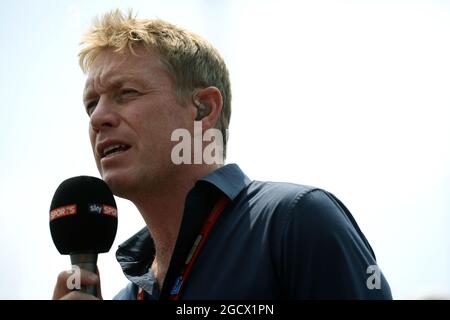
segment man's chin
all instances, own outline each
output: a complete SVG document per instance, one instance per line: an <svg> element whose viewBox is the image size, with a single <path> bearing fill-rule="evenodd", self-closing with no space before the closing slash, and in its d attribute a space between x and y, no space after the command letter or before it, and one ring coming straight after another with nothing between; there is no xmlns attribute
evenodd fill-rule
<svg viewBox="0 0 450 320"><path fill-rule="evenodd" d="M111 174L102 174L103 179L109 187L114 195L122 198L129 199L130 194L130 190L132 189L131 181L130 177L125 175Z"/></svg>

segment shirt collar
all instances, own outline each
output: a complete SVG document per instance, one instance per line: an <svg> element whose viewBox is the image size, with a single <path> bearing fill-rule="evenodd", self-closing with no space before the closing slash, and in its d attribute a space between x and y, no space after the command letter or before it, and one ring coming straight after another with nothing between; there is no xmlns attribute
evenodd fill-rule
<svg viewBox="0 0 450 320"><path fill-rule="evenodd" d="M201 178L199 181L203 181L208 182L216 187L224 193L229 199L233 201L237 196L251 181L242 171L237 164L230 164L223 166Z"/></svg>
<svg viewBox="0 0 450 320"><path fill-rule="evenodd" d="M155 252L154 244L146 227L145 227L128 240L121 244L116 252L116 258L120 265L126 277L132 282L143 288L146 291L150 293L154 290L154 277L149 272L149 268L154 258ZM200 179L191 191L190 194L200 189L200 184L204 185L206 183L215 187L233 201L243 189L249 185L251 181L242 171L237 164L229 164L219 168ZM184 233L180 230L180 236ZM192 217L197 216L191 214Z"/></svg>

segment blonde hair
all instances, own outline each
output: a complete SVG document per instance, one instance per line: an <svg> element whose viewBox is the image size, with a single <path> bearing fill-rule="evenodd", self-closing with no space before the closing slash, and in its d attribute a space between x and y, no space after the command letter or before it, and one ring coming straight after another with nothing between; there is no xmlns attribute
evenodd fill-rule
<svg viewBox="0 0 450 320"><path fill-rule="evenodd" d="M117 52L124 52L128 51L134 54L133 47L141 43L148 48L156 49L160 55L160 60L174 79L176 93L182 103L191 98L194 89L215 86L221 91L223 101L222 110L216 125L217 129L221 130L224 139L223 143L224 157L226 152L227 132L231 114L231 91L228 71L223 59L215 48L205 40L199 36L160 19L137 19L130 9L126 16L119 9L108 12L100 17L95 19L91 29L83 36L81 44L84 45L79 54L79 63L84 73L88 72L95 58L105 49L112 48Z"/></svg>

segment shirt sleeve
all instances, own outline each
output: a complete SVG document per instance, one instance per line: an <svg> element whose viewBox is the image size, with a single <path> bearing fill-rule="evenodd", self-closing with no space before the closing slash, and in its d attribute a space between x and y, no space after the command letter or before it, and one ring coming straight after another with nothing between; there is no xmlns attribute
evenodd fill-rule
<svg viewBox="0 0 450 320"><path fill-rule="evenodd" d="M289 215L282 234L281 257L281 276L283 294L290 299L392 299L391 293L388 283L378 267L372 249L348 210L339 200L329 193L318 188L305 194L298 195L291 204Z"/></svg>
<svg viewBox="0 0 450 320"><path fill-rule="evenodd" d="M131 283L128 283L126 287L119 291L113 298L113 300L136 300L137 292L137 286L130 282Z"/></svg>

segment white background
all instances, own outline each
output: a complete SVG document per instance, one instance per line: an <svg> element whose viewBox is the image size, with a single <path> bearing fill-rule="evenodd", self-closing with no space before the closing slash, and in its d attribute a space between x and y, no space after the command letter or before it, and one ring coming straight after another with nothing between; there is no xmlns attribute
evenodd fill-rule
<svg viewBox="0 0 450 320"><path fill-rule="evenodd" d="M425 298L434 295L450 298L450 238L449 234L450 148L450 1L217 1L30 1L2 0L0 4L0 88L1 92L0 125L0 250L0 299L47 299L51 297L57 274L70 266L68 257L59 255L53 244L48 227L48 210L55 188L66 178L82 174L98 176L88 141L88 119L83 109L81 96L85 78L77 64L78 42L94 16L114 8L134 8L143 19L159 17L203 35L222 53L230 69L233 92L233 111L230 129L228 162L236 162L252 179L286 181L323 187L338 196L352 212L376 252L378 261L390 284L395 299ZM119 200L119 230L112 251L99 257L103 296L111 299L127 282L114 258L116 247L144 225L136 209L128 201Z"/></svg>

